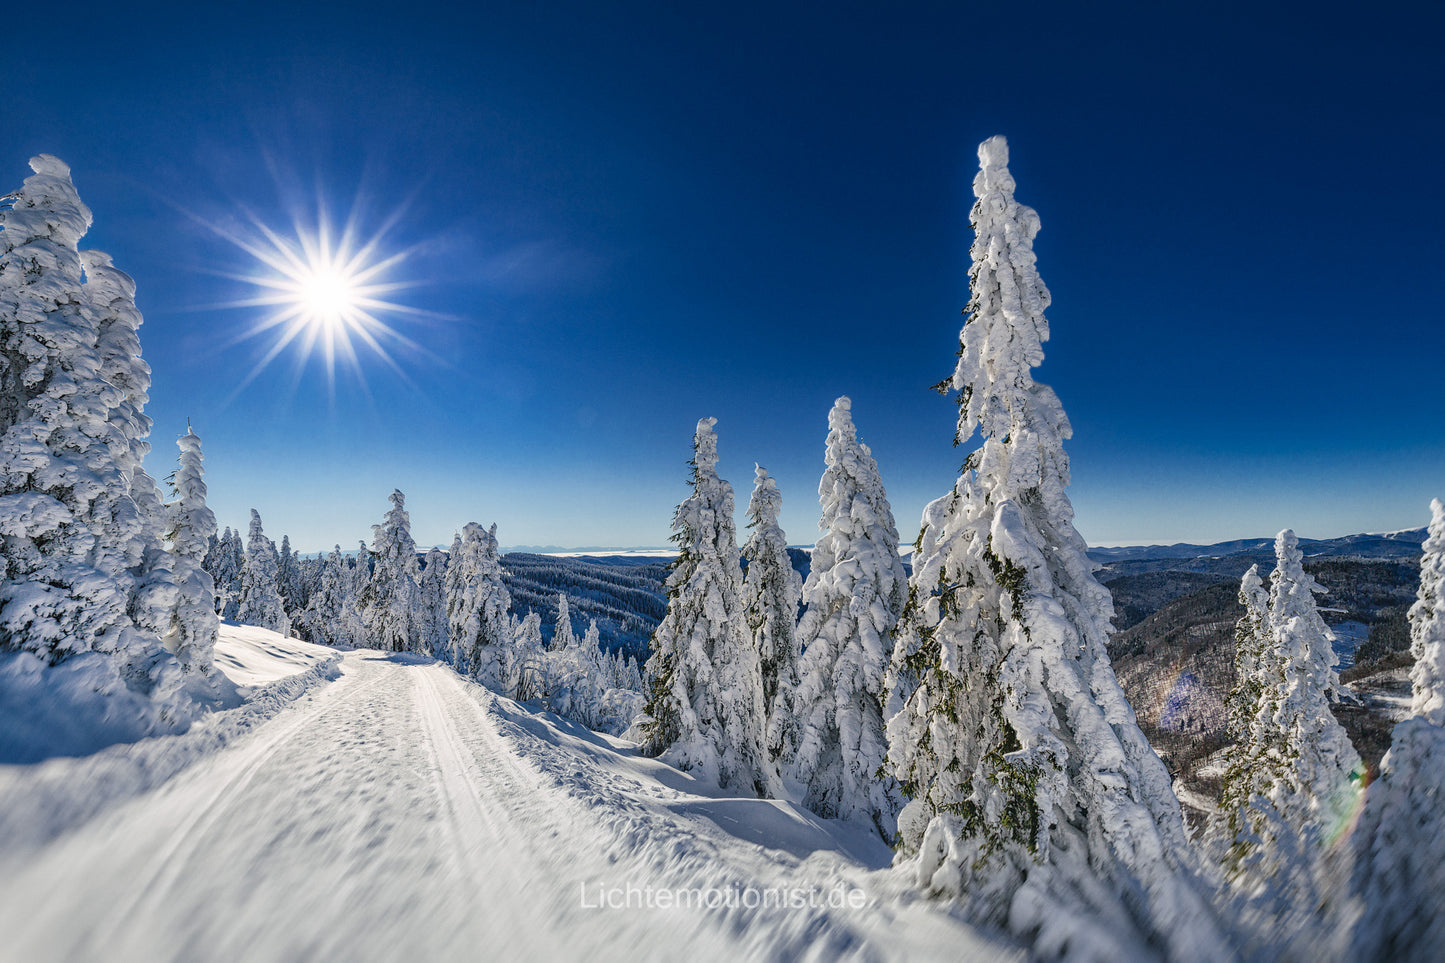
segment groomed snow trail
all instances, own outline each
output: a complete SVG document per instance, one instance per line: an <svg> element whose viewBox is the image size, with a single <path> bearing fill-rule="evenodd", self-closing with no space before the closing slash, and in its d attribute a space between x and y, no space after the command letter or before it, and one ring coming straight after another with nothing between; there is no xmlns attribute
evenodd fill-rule
<svg viewBox="0 0 1445 963"><path fill-rule="evenodd" d="M842 854L826 826L782 803L714 798L671 769L631 755L617 743L497 697L429 659L359 650L344 656L339 679L319 687L227 747L203 757L159 787L109 807L37 848L0 853L0 960L563 959L994 959L1016 953L925 902L910 898L896 876L868 870ZM828 906L846 893L865 906ZM82 766L85 761L60 759L45 767ZM688 904L670 907L638 905L663 899Z"/></svg>

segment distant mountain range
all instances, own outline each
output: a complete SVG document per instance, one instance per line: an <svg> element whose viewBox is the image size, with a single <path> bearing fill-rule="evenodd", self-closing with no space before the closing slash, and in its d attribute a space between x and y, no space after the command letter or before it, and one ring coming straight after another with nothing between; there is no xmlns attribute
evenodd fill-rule
<svg viewBox="0 0 1445 963"><path fill-rule="evenodd" d="M1188 544L1112 547L1094 547L1087 553L1092 560L1105 564L1126 561L1161 561L1174 559L1223 558L1238 556L1255 556L1273 553L1274 537L1250 539L1241 539L1208 545ZM1306 557L1329 557L1352 556L1376 559L1420 556L1427 531L1423 528L1383 534L1358 534L1323 540L1300 538L1299 543Z"/></svg>

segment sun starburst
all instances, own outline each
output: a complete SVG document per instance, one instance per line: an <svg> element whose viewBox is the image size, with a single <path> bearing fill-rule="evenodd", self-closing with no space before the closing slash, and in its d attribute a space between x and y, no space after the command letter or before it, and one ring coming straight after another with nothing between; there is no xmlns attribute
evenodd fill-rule
<svg viewBox="0 0 1445 963"><path fill-rule="evenodd" d="M411 381L392 354L398 348L426 355L425 351L387 322L401 316L430 317L440 316L390 300L394 293L417 284L394 276L412 251L384 252L386 234L395 226L395 215L365 240L360 237L353 215L337 235L323 209L319 209L313 226L294 220L292 237L281 234L247 211L251 230L226 230L208 224L259 262L260 270L242 274L222 272L224 276L253 285L259 293L218 306L228 308L264 308L271 309L233 339L234 343L269 334L272 342L233 393L234 398L289 347L296 350L298 371L319 352L333 401L338 360L351 369L365 385L358 345L368 350L410 385Z"/></svg>

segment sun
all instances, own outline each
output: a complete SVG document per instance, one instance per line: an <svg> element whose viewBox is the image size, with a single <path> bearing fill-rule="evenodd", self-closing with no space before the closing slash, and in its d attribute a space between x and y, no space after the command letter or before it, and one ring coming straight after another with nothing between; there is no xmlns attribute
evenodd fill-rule
<svg viewBox="0 0 1445 963"><path fill-rule="evenodd" d="M224 274L258 288L256 295L220 305L227 308L268 308L268 312L237 336L236 342L268 334L272 343L233 393L233 398L290 347L298 354L298 375L309 359L318 354L324 366L328 387L334 400L336 369L339 361L362 376L360 348L377 357L405 381L411 382L392 355L398 346L416 353L428 354L388 322L400 316L441 317L391 300L393 294L418 282L397 278L410 250L386 252L385 237L395 218L363 241L352 217L338 233L321 209L311 226L295 220L292 235L280 233L248 214L254 231L223 230L211 227L257 260L260 269L248 274Z"/></svg>

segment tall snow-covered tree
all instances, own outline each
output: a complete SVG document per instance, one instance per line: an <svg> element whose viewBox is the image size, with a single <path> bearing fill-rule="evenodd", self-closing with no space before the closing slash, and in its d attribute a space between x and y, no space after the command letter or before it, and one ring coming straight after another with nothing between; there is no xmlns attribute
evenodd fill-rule
<svg viewBox="0 0 1445 963"><path fill-rule="evenodd" d="M228 526L211 547L206 559L206 569L211 575L215 586L217 610L219 616L224 619L235 619L238 613L241 590L241 573L244 566L244 552L238 533Z"/></svg>
<svg viewBox="0 0 1445 963"><path fill-rule="evenodd" d="M995 136L981 145L974 189L971 295L953 377L938 387L958 391L957 445L981 436L953 490L926 507L891 673L898 711L888 722L889 764L910 800L899 817L900 849L927 890L967 897L970 911L1028 938L1040 955L1096 956L1155 952L1194 959L1228 957L1229 946L1192 872L1193 860L1167 770L1147 742L1112 670L1105 647L1113 604L1095 578L1067 496L1069 423L1053 390L1033 380L1031 369L1042 362L1050 297L1035 268L1036 212L1016 201L1005 140Z"/></svg>
<svg viewBox="0 0 1445 963"><path fill-rule="evenodd" d="M0 584L0 647L32 651L54 663L77 651L138 652L147 646L129 611L134 582L130 569L140 562L142 519L129 495L131 481L126 472L131 436L117 436L109 418L124 397L123 388L105 382L95 306L84 289L82 259L77 244L91 224L91 213L77 195L67 165L48 154L30 159L33 174L0 211L0 456L0 537L3 541L4 574Z"/></svg>
<svg viewBox="0 0 1445 963"><path fill-rule="evenodd" d="M741 553L747 564L743 585L743 613L750 632L752 645L759 655L765 717L765 748L774 764L790 761L797 748L799 723L794 709L794 695L798 682L796 626L803 581L790 562L785 534L780 526L781 496L775 481L762 466L755 466L755 483L748 507L749 527L753 530Z"/></svg>
<svg viewBox="0 0 1445 963"><path fill-rule="evenodd" d="M576 647L577 641L573 631L568 600L564 592L557 597L557 616L550 646L551 650L559 651Z"/></svg>
<svg viewBox="0 0 1445 963"><path fill-rule="evenodd" d="M1215 832L1229 845L1224 859L1226 876L1240 893L1267 897L1267 908L1314 905L1329 899L1339 871L1328 844L1342 830L1355 808L1363 767L1346 734L1329 709L1330 696L1338 687L1331 633L1318 612L1313 594L1324 591L1305 569L1295 533L1285 529L1276 539L1277 565L1271 577L1267 621L1270 642L1255 663L1260 695L1245 739L1236 748L1226 774Z"/></svg>
<svg viewBox="0 0 1445 963"><path fill-rule="evenodd" d="M388 651L408 651L414 648L416 639L415 612L419 592L417 577L419 573L415 543L410 532L410 524L403 493L396 489L389 497L392 507L386 514L382 523L375 526L371 553L374 563L370 581L361 600L370 632L370 644Z"/></svg>
<svg viewBox="0 0 1445 963"><path fill-rule="evenodd" d="M733 488L717 474L716 418L703 418L697 425L692 463L692 494L677 507L672 527L679 554L667 579L668 605L664 619L653 634L649 672L651 679L646 734L647 750L676 766L733 791L766 797L778 794L779 777L768 759L764 744L761 670L757 652L750 646L741 601L742 577L733 516Z"/></svg>
<svg viewBox="0 0 1445 963"><path fill-rule="evenodd" d="M214 583L202 564L209 545L216 533L216 518L206 504L207 487L204 481L203 457L200 437L188 426L188 432L178 438L179 466L170 478L176 497L169 505L169 525L166 536L170 544L178 590L164 642L176 655L182 667L188 671L205 675L211 672L214 646L218 636L218 621L214 606Z"/></svg>
<svg viewBox="0 0 1445 963"><path fill-rule="evenodd" d="M418 652L449 660L450 649L449 640L446 584L447 556L439 549L434 547L428 551L418 582L417 640Z"/></svg>
<svg viewBox="0 0 1445 963"><path fill-rule="evenodd" d="M352 641L344 626L344 607L349 584L349 570L338 543L332 552L324 558L319 579L306 608L295 621L297 632L306 641L328 645L351 645Z"/></svg>
<svg viewBox="0 0 1445 963"><path fill-rule="evenodd" d="M1239 745L1246 742L1255 718L1271 662L1275 657L1275 650L1268 624L1268 596L1258 572L1258 566L1253 564L1243 577L1238 598L1245 611L1235 626L1235 683L1227 702L1229 732Z"/></svg>
<svg viewBox="0 0 1445 963"><path fill-rule="evenodd" d="M890 778L878 776L888 751L884 724L885 684L894 631L907 597L907 577L899 554L897 530L874 457L858 439L848 397L840 397L830 413L824 472L818 488L822 511L809 576L801 591L805 609L796 635L803 652L795 703L801 731L793 772L806 789L805 805L826 818L868 818L889 841L896 834L897 790Z"/></svg>
<svg viewBox="0 0 1445 963"><path fill-rule="evenodd" d="M446 591L450 646L453 665L460 671L471 675L490 688L506 692L513 647L508 613L512 601L503 581L495 525L489 530L476 523L468 523L454 540L447 570Z"/></svg>
<svg viewBox="0 0 1445 963"><path fill-rule="evenodd" d="M1418 596L1409 613L1413 656L1411 716L1395 726L1390 749L1381 762L1379 778L1366 789L1362 812L1353 839L1355 862L1352 888L1361 908L1348 958L1364 961L1432 961L1445 945L1445 770L1445 504L1437 498L1431 502L1432 518L1424 545Z"/></svg>
<svg viewBox="0 0 1445 963"><path fill-rule="evenodd" d="M269 629L284 635L288 633L289 624L277 585L278 557L275 544L264 534L261 517L256 509L252 509L245 559L242 571L240 599L237 618L244 623Z"/></svg>
<svg viewBox="0 0 1445 963"><path fill-rule="evenodd" d="M547 653L542 640L540 615L534 612L529 613L514 626L514 643L510 669L507 675L507 694L519 702L548 697L548 674L546 662Z"/></svg>
<svg viewBox="0 0 1445 963"><path fill-rule="evenodd" d="M283 608L293 620L305 606L300 587L300 557L292 551L288 535L283 534L278 554L278 565L277 580L278 590L283 602Z"/></svg>

